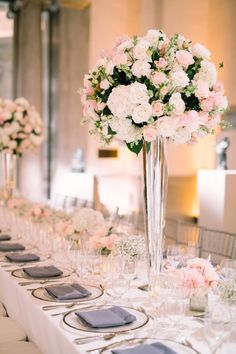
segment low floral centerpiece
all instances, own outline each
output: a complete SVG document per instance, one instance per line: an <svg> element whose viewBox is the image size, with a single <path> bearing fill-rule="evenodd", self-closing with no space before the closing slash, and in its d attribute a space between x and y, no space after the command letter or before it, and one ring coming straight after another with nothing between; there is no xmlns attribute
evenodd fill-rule
<svg viewBox="0 0 236 354"><path fill-rule="evenodd" d="M175 275L179 278L181 285L186 291L190 298L190 309L195 310L204 310L207 304L207 295L210 288L216 287L219 281L219 276L209 260L201 258L195 258L188 261L186 266L178 269L173 269Z"/></svg>
<svg viewBox="0 0 236 354"><path fill-rule="evenodd" d="M135 37L124 36L118 39L110 52L105 51L98 60L93 68L84 78L84 86L81 92L81 98L84 111L84 122L89 122L91 126L90 132L100 137L103 143L108 144L116 139L126 145L128 149L137 154L143 149L143 163L145 187L145 207L146 229L148 248L148 257L149 283L152 284L161 268L163 249L163 238L167 175L167 169L165 159L165 142L193 144L206 135L215 133L217 126L222 126L221 116L226 110L228 106L222 83L217 80L217 68L211 60L211 54L209 50L199 43L194 43L178 33L169 38L163 31L154 29L149 31L142 37ZM222 62L219 66L224 67ZM156 208L151 207L156 204Z"/></svg>

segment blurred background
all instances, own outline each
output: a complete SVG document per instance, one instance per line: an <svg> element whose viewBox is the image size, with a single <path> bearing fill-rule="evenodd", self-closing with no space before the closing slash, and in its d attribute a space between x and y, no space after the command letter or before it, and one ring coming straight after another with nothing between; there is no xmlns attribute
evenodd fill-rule
<svg viewBox="0 0 236 354"><path fill-rule="evenodd" d="M102 50L111 49L113 41L120 35L143 35L148 29L157 28L162 29L169 35L180 33L194 42L202 43L212 51L212 57L215 64L224 62L224 69L220 71L220 78L224 83L231 110L226 117L231 123L231 128L202 140L198 145L192 147L171 145L167 147L169 178L167 213L168 217L180 217L187 220L196 220L199 216L199 194L206 191L198 180L201 174L216 168L216 141L229 136L228 163L229 172L236 169L236 75L235 66L236 44L235 37L236 33L235 22L236 0L66 0L0 0L0 97L9 98L24 96L41 112L45 124L46 136L42 150L36 154L28 152L20 161L18 176L18 182L24 195L34 201L52 199L59 195L67 195L89 201L98 205L104 204L136 211L142 208L142 156L137 157L126 149L115 143L109 147L101 146L94 136L89 136L89 126L81 125L82 109L78 92L83 83L83 76L95 63ZM235 221L233 226L218 227L236 233ZM218 194L218 185L212 193Z"/></svg>

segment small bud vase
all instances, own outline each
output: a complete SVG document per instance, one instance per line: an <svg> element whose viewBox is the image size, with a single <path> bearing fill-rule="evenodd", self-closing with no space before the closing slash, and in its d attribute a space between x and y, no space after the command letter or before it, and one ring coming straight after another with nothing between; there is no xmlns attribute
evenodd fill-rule
<svg viewBox="0 0 236 354"><path fill-rule="evenodd" d="M208 293L207 289L198 289L191 295L189 304L190 310L195 311L201 311L201 312L205 311L208 304Z"/></svg>

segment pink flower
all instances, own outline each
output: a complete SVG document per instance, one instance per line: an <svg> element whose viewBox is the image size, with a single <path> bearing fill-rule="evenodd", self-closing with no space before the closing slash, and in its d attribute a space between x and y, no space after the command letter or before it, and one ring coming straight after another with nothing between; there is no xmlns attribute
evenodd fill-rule
<svg viewBox="0 0 236 354"><path fill-rule="evenodd" d="M214 106L218 109L223 110L227 109L228 105L228 102L226 96L224 96L219 92L214 92L216 93L212 93L212 97L214 101Z"/></svg>
<svg viewBox="0 0 236 354"><path fill-rule="evenodd" d="M151 81L155 86L159 86L161 84L166 81L166 75L164 73L160 72L153 72L150 79Z"/></svg>
<svg viewBox="0 0 236 354"><path fill-rule="evenodd" d="M113 44L113 49L117 48L118 47L122 44L128 41L130 41L130 37L127 35L123 35L125 36L121 36L118 38L117 39Z"/></svg>
<svg viewBox="0 0 236 354"><path fill-rule="evenodd" d="M85 75L83 82L84 88L85 86L85 91L88 96L92 96L94 93L94 88L93 90L91 82L88 78L88 75Z"/></svg>
<svg viewBox="0 0 236 354"><path fill-rule="evenodd" d="M208 112L209 112L213 109L214 105L214 99L211 97L210 97L203 99L200 103L200 107L203 111Z"/></svg>
<svg viewBox="0 0 236 354"><path fill-rule="evenodd" d="M200 111L199 114L199 119L202 123L206 123L207 122L209 118L209 114L208 113L204 111Z"/></svg>
<svg viewBox="0 0 236 354"><path fill-rule="evenodd" d="M101 111L105 108L106 104L104 102L101 102L97 103L97 108L100 112Z"/></svg>
<svg viewBox="0 0 236 354"><path fill-rule="evenodd" d="M31 125L30 124L26 124L24 128L24 132L27 133L31 133L33 129Z"/></svg>
<svg viewBox="0 0 236 354"><path fill-rule="evenodd" d="M195 62L194 61L192 54L186 50L180 50L176 52L176 56L178 63L184 67L187 67Z"/></svg>
<svg viewBox="0 0 236 354"><path fill-rule="evenodd" d="M217 92L221 93L223 96L224 92L224 87L222 82L218 80L214 85L213 88L214 91Z"/></svg>
<svg viewBox="0 0 236 354"><path fill-rule="evenodd" d="M167 62L164 58L160 58L159 60L154 62L157 68L165 68L166 67L168 63Z"/></svg>
<svg viewBox="0 0 236 354"><path fill-rule="evenodd" d="M165 96L169 91L170 90L166 87L162 87L160 90L160 94L163 96Z"/></svg>
<svg viewBox="0 0 236 354"><path fill-rule="evenodd" d="M209 96L209 85L206 81L202 80L198 80L197 83L197 87L195 93L195 94L199 99L206 98Z"/></svg>
<svg viewBox="0 0 236 354"><path fill-rule="evenodd" d="M157 135L157 128L153 125L148 125L143 128L143 132L144 140L148 142L154 141Z"/></svg>
<svg viewBox="0 0 236 354"><path fill-rule="evenodd" d="M164 104L162 102L158 101L153 101L152 104L153 111L153 115L157 116L161 116L164 112Z"/></svg>
<svg viewBox="0 0 236 354"><path fill-rule="evenodd" d="M115 54L112 59L113 62L115 66L117 66L123 64L123 65L127 64L128 58L127 60L127 55L124 53L117 53L119 54Z"/></svg>

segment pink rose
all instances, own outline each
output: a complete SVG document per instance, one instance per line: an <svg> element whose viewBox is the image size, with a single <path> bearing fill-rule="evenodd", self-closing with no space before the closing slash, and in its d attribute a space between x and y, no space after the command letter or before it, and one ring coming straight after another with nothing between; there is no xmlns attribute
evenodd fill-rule
<svg viewBox="0 0 236 354"><path fill-rule="evenodd" d="M187 112L188 121L189 120L191 120L198 119L199 115L197 111L193 110L191 110Z"/></svg>
<svg viewBox="0 0 236 354"><path fill-rule="evenodd" d="M208 112L209 112L213 109L214 105L214 101L212 97L210 97L203 99L200 103L200 107L203 111Z"/></svg>
<svg viewBox="0 0 236 354"><path fill-rule="evenodd" d="M164 112L164 104L159 101L154 101L152 102L153 114L155 116L161 116Z"/></svg>
<svg viewBox="0 0 236 354"><path fill-rule="evenodd" d="M212 97L214 101L214 107L216 107L218 109L223 110L227 109L228 105L228 102L226 96L224 96L219 92L214 92L216 93L212 93Z"/></svg>
<svg viewBox="0 0 236 354"><path fill-rule="evenodd" d="M195 62L194 61L192 54L186 50L180 50L176 52L176 56L177 60L181 66L182 65L183 67L187 67Z"/></svg>
<svg viewBox="0 0 236 354"><path fill-rule="evenodd" d="M150 79L152 83L156 86L158 86L164 82L165 82L166 78L166 75L164 73L160 72L155 72L150 76L152 77Z"/></svg>
<svg viewBox="0 0 236 354"><path fill-rule="evenodd" d="M159 60L154 62L154 64L155 64L157 68L165 68L166 67L168 63L167 62L164 58L160 58Z"/></svg>
<svg viewBox="0 0 236 354"><path fill-rule="evenodd" d="M143 132L144 140L148 142L150 142L154 141L157 135L157 128L155 126L151 125L148 125L144 127Z"/></svg>
<svg viewBox="0 0 236 354"><path fill-rule="evenodd" d="M119 54L115 54L112 59L113 62L115 66L122 65L120 64L124 65L127 64L127 55L124 53L117 53Z"/></svg>
<svg viewBox="0 0 236 354"><path fill-rule="evenodd" d="M207 122L209 118L209 114L207 112L201 111L199 113L199 120L203 123Z"/></svg>

